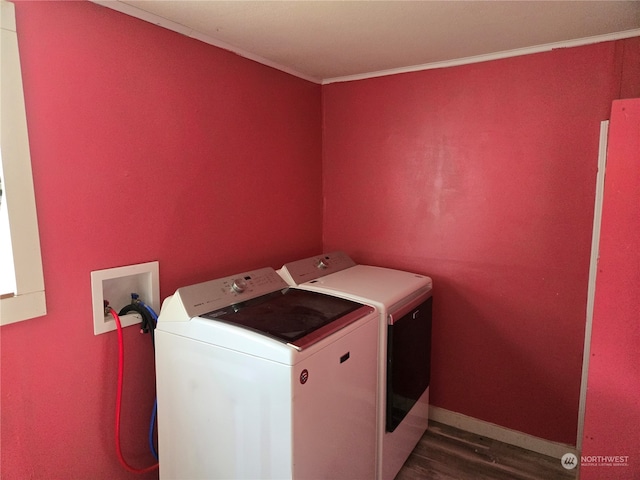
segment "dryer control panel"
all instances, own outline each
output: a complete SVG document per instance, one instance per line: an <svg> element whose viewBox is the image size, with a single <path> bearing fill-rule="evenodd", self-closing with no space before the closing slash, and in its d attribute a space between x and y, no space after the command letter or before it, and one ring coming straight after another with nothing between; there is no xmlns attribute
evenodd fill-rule
<svg viewBox="0 0 640 480"><path fill-rule="evenodd" d="M346 253L340 251L322 254L317 256L307 258L285 264L278 272L285 280L290 285L298 285L357 265Z"/></svg>

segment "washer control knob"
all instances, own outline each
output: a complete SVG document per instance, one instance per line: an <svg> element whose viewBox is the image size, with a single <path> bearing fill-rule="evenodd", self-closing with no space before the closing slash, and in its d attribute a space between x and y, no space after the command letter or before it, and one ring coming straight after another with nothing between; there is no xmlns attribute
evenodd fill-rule
<svg viewBox="0 0 640 480"><path fill-rule="evenodd" d="M328 259L324 258L322 259L320 259L317 264L317 268L323 270L328 268L329 267L329 263Z"/></svg>
<svg viewBox="0 0 640 480"><path fill-rule="evenodd" d="M232 286L232 290L238 293L240 293L244 292L248 285L246 281L247 280L241 279L243 278L238 278L233 281Z"/></svg>

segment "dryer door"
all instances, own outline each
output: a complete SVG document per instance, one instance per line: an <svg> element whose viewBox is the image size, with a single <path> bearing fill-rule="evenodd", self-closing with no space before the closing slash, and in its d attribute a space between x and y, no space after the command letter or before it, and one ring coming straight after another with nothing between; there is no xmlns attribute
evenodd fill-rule
<svg viewBox="0 0 640 480"><path fill-rule="evenodd" d="M390 313L390 322L388 326L387 347L387 377L386 428L387 432L393 432L402 421L429 385L430 379L432 310L432 296L397 319Z"/></svg>

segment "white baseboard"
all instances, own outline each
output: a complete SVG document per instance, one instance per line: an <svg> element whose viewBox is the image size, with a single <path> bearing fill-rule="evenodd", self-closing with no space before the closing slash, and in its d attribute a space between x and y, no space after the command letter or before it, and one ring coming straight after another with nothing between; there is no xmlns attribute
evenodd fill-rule
<svg viewBox="0 0 640 480"><path fill-rule="evenodd" d="M543 439L468 416L430 405L429 410L429 418L434 421L478 435L487 437L495 440L559 459L566 453L578 454L575 446L568 445Z"/></svg>

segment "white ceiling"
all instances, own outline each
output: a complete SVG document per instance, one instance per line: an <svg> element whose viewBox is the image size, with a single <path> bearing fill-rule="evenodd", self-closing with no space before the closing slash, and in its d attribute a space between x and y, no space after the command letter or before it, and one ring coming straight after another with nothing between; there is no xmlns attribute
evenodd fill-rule
<svg viewBox="0 0 640 480"><path fill-rule="evenodd" d="M365 1L335 0L258 1L156 0L92 0L100 4L183 33L309 80L322 83L477 61L632 36L640 36L640 1L479 1L373 0Z"/></svg>

